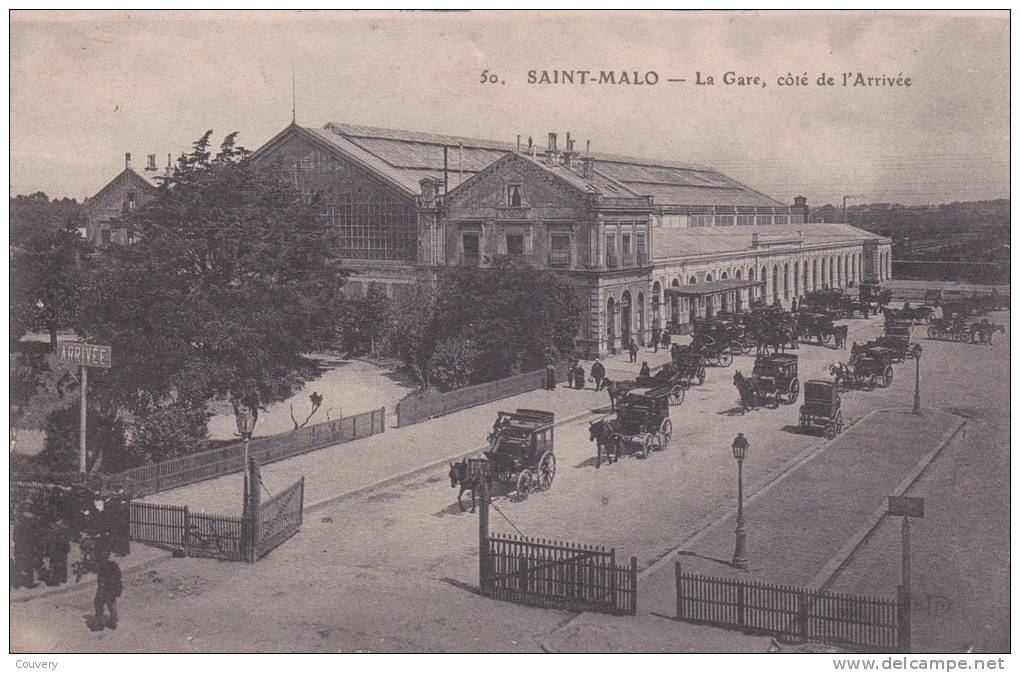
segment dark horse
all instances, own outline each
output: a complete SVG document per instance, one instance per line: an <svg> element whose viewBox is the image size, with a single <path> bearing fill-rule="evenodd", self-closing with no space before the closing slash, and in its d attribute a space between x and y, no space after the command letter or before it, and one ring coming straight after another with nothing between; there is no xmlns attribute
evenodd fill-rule
<svg viewBox="0 0 1020 673"><path fill-rule="evenodd" d="M619 459L616 435L619 430L619 424L615 419L607 418L589 423L590 434L589 441L596 441L597 456L596 469L600 468L602 454L604 449L607 459L607 463L611 464Z"/></svg>
<svg viewBox="0 0 1020 673"><path fill-rule="evenodd" d="M451 488L456 488L459 484L460 490L458 493L458 503L461 513L465 511L464 505L461 497L465 491L471 490L471 512L474 513L476 508L476 499L480 480L478 476L468 477L468 464L466 460L462 460L455 463L451 461L448 475L451 481Z"/></svg>
<svg viewBox="0 0 1020 673"><path fill-rule="evenodd" d="M754 377L745 377L738 369L733 378L733 382L739 393L740 397L742 412L752 410L761 404L759 387Z"/></svg>

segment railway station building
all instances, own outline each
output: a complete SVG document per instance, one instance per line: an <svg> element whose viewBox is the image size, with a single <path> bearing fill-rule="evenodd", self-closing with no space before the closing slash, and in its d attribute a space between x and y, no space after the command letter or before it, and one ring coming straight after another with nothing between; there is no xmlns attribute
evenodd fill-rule
<svg viewBox="0 0 1020 673"><path fill-rule="evenodd" d="M319 195L322 220L336 230L339 255L352 274L349 291L363 294L373 287L395 297L435 269L450 265L488 266L496 256L511 256L567 276L576 287L585 317L577 340L578 352L590 358L620 351L631 339L644 346L654 327L685 333L693 319L747 307L752 300L778 301L788 308L809 290L889 279L891 272L891 240L844 224L808 223L808 205L802 196L786 205L708 167L579 150L567 133L562 144L553 132L541 147L529 139L504 142L330 123L322 127L288 126L252 155L257 162L280 162L303 193Z"/></svg>

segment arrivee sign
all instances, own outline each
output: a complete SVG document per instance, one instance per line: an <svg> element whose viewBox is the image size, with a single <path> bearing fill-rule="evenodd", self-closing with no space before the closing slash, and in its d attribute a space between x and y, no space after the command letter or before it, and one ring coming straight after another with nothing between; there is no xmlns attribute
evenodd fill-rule
<svg viewBox="0 0 1020 673"><path fill-rule="evenodd" d="M57 351L61 362L87 367L112 368L112 348L108 346L97 345L75 342L59 342Z"/></svg>

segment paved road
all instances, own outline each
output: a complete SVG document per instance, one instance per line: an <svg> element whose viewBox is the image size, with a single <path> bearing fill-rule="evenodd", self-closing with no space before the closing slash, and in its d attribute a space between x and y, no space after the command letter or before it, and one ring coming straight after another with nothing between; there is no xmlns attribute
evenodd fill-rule
<svg viewBox="0 0 1020 673"><path fill-rule="evenodd" d="M122 601L123 627L115 633L90 634L80 619L91 603L88 594L69 594L14 606L13 643L35 649L193 651L379 651L537 651L543 638L571 615L561 612L517 607L479 597L472 591L477 581L476 517L460 513L443 468L379 488L366 496L319 509L307 518L303 531L254 567L181 558L130 578ZM797 405L739 414L730 370L710 370L706 384L691 391L683 406L672 411L675 432L672 447L645 460L630 457L596 471L584 419L557 429L558 474L551 490L518 503L497 494L493 530L616 546L619 556L636 555L644 568L710 522L731 511L735 504L733 459L728 446L736 432L744 432L753 444L744 469L749 492L776 478L823 440L790 431L796 423ZM924 366L931 362L932 405L947 406L963 391L979 397L996 364L991 359L967 368L953 350L981 348L960 344L933 344ZM380 460L378 474L365 467L364 480L393 474L393 465L410 465L439 440L459 443L465 435L482 435L492 420L465 412L415 427L398 445L402 461ZM847 394L843 407L850 421L881 407L909 408L914 383L902 364L891 389ZM801 380L822 375L826 365L848 354L817 347L802 347ZM340 466L323 463L305 467L310 488L359 463L347 460ZM882 330L879 321L851 321L852 339L862 340ZM388 431L371 446L383 452L399 435ZM560 390L547 395L579 402L585 393ZM752 358L738 358L737 366L749 371ZM472 417L470 433L456 419ZM986 351L1006 354L1004 342ZM507 400L501 406L516 407L518 400ZM676 650L692 647L677 640ZM609 368L628 368L613 361Z"/></svg>

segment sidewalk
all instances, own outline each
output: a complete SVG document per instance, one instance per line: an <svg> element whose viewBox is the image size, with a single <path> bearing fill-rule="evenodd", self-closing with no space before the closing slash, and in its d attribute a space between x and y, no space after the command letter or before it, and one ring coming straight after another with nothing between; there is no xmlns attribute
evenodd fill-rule
<svg viewBox="0 0 1020 673"><path fill-rule="evenodd" d="M615 637L630 651L691 651L711 651L713 641L726 651L765 651L758 641L742 646L731 639L749 639L735 632L708 633L721 630L673 622L667 618L675 616L675 561L679 560L685 572L811 587L821 586L854 549L886 507L886 496L900 494L965 422L958 416L929 409L924 416L886 410L874 413L822 447L791 470L744 500L750 568L743 572L730 566L734 545L735 511L730 511L683 543L680 548L641 572L638 584L640 613L637 619L615 618ZM550 650L569 651L583 643L605 651L595 640L603 637L605 616L584 614L549 636L546 642ZM647 620L656 619L663 623L656 627Z"/></svg>
<svg viewBox="0 0 1020 673"><path fill-rule="evenodd" d="M596 393L592 385L581 391L570 389L561 384L554 391L538 390L471 408L402 428L387 428L384 433L330 447L262 466L261 471L263 482L272 493L305 476L305 508L310 507L473 452L482 450L498 411L522 408L540 409L555 412L557 423L610 406L606 391ZM240 514L242 506L243 474L237 473L148 496L144 501L163 504L187 505L193 511L233 515Z"/></svg>

